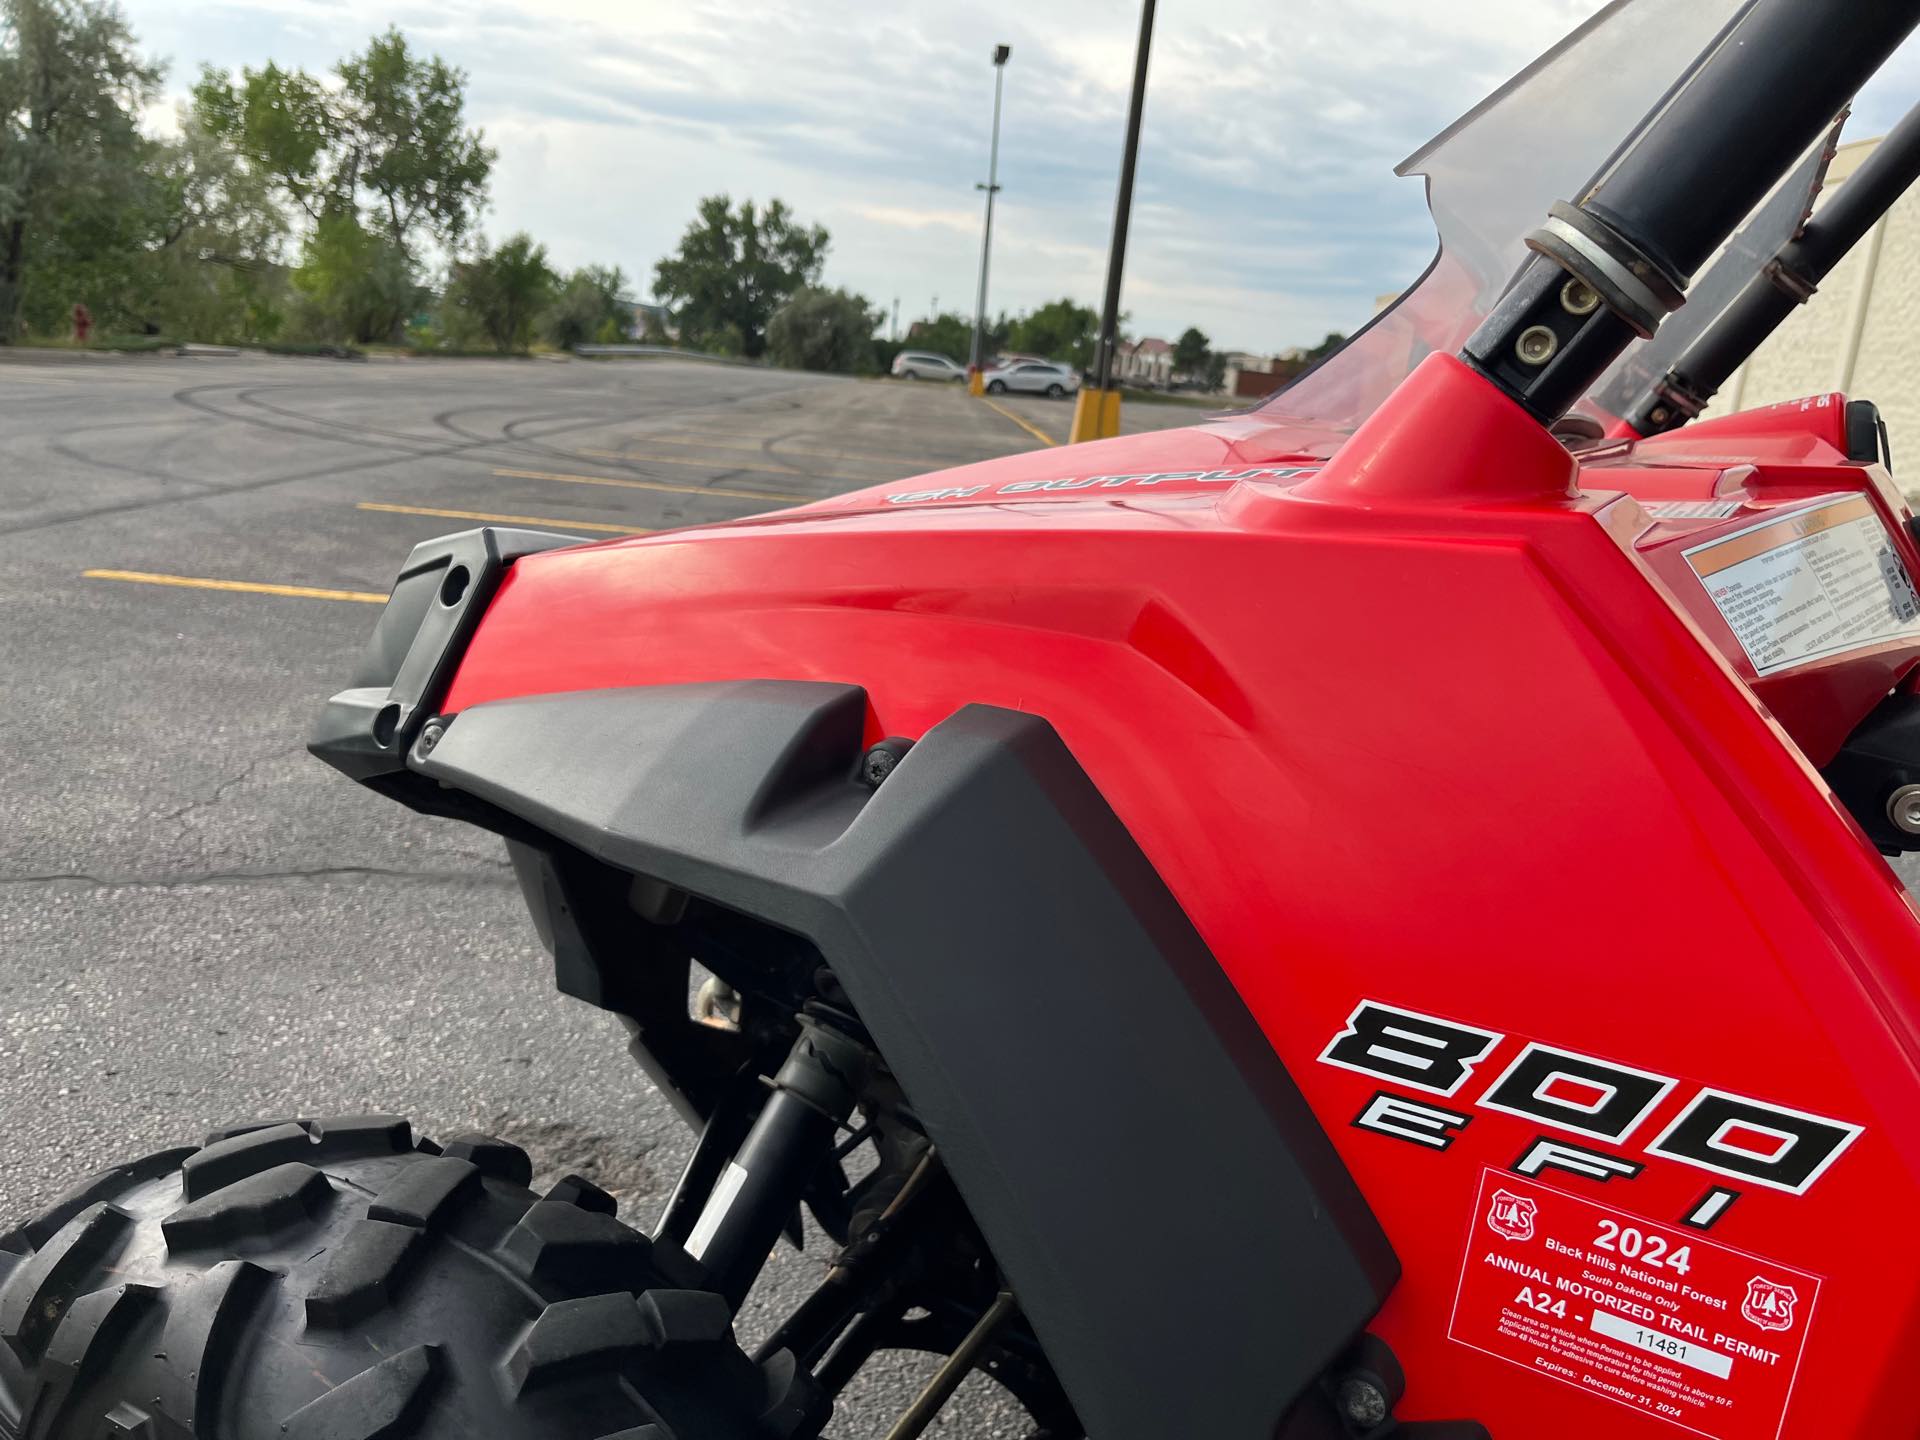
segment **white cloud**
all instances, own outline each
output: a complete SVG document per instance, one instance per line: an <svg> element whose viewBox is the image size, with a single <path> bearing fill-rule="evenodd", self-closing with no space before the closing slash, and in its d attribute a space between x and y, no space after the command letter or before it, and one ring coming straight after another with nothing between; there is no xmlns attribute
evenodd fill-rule
<svg viewBox="0 0 1920 1440"><path fill-rule="evenodd" d="M329 65L389 23L471 72L470 109L501 153L487 232L533 231L560 264L618 263L644 288L655 260L672 248L703 194L781 198L834 233L827 277L912 317L930 308L972 309L992 89L991 46L1010 42L990 306L1016 310L1066 294L1095 305L1101 295L1138 10L1111 0L1051 0L1045 6L912 0L883 9L806 0L744 5L740 0L272 0L126 0L141 39L174 61L173 86L182 93L199 63ZM1197 323L1223 347L1275 349L1362 323L1379 293L1401 287L1423 268L1433 245L1418 182L1395 180L1390 167L1583 17L1593 0L1163 0L1151 73L1125 299L1135 330L1168 334Z"/></svg>

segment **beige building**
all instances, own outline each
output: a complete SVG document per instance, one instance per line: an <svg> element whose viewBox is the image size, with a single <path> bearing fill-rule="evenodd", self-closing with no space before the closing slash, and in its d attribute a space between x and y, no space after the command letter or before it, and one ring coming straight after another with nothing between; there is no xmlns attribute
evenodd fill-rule
<svg viewBox="0 0 1920 1440"><path fill-rule="evenodd" d="M1729 381L1708 414L1721 414L1834 390L1876 403L1886 419L1895 463L1920 459L1920 190L1918 186L1893 207L1821 285L1819 294L1794 314ZM1823 198L1837 191L1879 141L1867 140L1842 147L1831 168ZM1908 489L1920 488L1920 462L1907 466Z"/></svg>
<svg viewBox="0 0 1920 1440"><path fill-rule="evenodd" d="M1133 341L1121 341L1115 351L1115 371L1118 379L1124 383L1163 389L1170 385L1173 374L1173 346L1159 337L1147 337Z"/></svg>

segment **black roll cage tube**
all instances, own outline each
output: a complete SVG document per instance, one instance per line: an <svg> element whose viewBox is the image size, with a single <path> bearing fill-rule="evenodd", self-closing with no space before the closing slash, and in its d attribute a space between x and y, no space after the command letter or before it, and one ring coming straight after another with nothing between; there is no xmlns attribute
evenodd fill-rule
<svg viewBox="0 0 1920 1440"><path fill-rule="evenodd" d="M1700 413L1741 365L1802 305L1810 301L1823 281L1920 177L1920 105L1909 111L1806 225L1647 389L1623 418L1639 435L1648 436L1679 428Z"/></svg>
<svg viewBox="0 0 1920 1440"><path fill-rule="evenodd" d="M1920 0L1753 0L1695 63L1686 81L1654 110L1616 160L1571 204L1560 204L1527 242L1534 251L1503 298L1461 350L1461 357L1546 426L1555 422L1600 379L1636 337L1650 338L1666 313L1678 308L1693 277L1920 22Z"/></svg>

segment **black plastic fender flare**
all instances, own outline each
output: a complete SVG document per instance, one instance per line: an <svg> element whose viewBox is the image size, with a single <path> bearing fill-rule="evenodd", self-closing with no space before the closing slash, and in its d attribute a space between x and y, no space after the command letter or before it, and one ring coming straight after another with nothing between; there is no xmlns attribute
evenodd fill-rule
<svg viewBox="0 0 1920 1440"><path fill-rule="evenodd" d="M480 704L448 720L430 748L413 743L408 768L619 869L663 882L808 939L835 970L938 1146L1090 1432L1104 1440L1269 1440L1283 1416L1363 1329L1399 1276L1393 1251L1328 1137L1179 904L1051 726L1034 715L972 705L926 733L876 790L860 780L866 698L857 686L751 681L564 693Z"/></svg>

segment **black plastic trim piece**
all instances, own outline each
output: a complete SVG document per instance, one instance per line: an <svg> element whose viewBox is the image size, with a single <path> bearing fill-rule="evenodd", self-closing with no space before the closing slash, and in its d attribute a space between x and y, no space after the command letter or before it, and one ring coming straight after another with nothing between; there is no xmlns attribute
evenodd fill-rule
<svg viewBox="0 0 1920 1440"><path fill-rule="evenodd" d="M1880 463L1891 469L1891 460L1886 441L1886 427L1876 404L1868 400L1849 400L1845 412L1845 434L1848 460L1861 463Z"/></svg>
<svg viewBox="0 0 1920 1440"><path fill-rule="evenodd" d="M425 541L412 551L360 659L350 687L329 699L308 739L310 752L354 779L364 781L403 770L403 758L447 684L471 634L507 567L523 555L583 543L577 538L536 531L484 527Z"/></svg>
<svg viewBox="0 0 1920 1440"><path fill-rule="evenodd" d="M414 747L411 767L598 861L805 938L834 970L938 1146L1090 1432L1109 1440L1270 1440L1278 1423L1364 1328L1399 1275L1389 1244L1315 1116L1176 900L1052 728L1035 716L974 705L926 733L876 790L862 779L865 693L855 687L794 682L748 682L561 694L476 705L451 720L429 754Z"/></svg>

